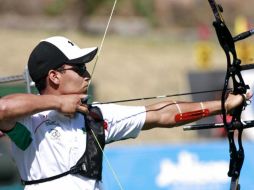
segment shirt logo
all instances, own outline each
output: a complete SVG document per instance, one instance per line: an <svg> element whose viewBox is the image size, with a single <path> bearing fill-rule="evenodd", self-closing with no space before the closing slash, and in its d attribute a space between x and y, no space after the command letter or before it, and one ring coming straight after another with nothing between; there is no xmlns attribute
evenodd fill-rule
<svg viewBox="0 0 254 190"><path fill-rule="evenodd" d="M70 41L67 42L73 46L75 45Z"/></svg>
<svg viewBox="0 0 254 190"><path fill-rule="evenodd" d="M50 133L50 136L52 140L58 140L60 138L61 134L57 129L51 129L49 133Z"/></svg>
<svg viewBox="0 0 254 190"><path fill-rule="evenodd" d="M50 126L54 126L61 127L59 123L56 121L54 121L47 119L43 121L36 127L35 128L34 133L36 133L40 127L42 127L44 124L46 127Z"/></svg>

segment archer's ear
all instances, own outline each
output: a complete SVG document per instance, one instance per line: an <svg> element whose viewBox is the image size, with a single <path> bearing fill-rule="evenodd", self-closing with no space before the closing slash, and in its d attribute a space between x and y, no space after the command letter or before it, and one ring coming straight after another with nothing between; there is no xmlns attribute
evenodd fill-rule
<svg viewBox="0 0 254 190"><path fill-rule="evenodd" d="M59 85L60 83L60 73L54 70L50 70L48 73L48 77L49 81L56 85Z"/></svg>

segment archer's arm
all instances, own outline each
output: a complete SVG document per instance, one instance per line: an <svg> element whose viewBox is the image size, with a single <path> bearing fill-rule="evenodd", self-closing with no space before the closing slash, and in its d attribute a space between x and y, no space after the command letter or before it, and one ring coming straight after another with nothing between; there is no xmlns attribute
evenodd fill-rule
<svg viewBox="0 0 254 190"><path fill-rule="evenodd" d="M86 108L85 106L81 105L80 100L82 98L86 95L79 95L75 94L71 95L44 95L22 94L11 94L13 95L6 96L0 99L0 130L6 131L12 129L19 118L26 116L43 111L48 110L57 110L65 114L73 114L77 111L81 111L85 112Z"/></svg>
<svg viewBox="0 0 254 190"><path fill-rule="evenodd" d="M163 102L147 106L146 107L147 114L145 124L143 130L151 129L157 127L163 127L167 128L169 127L180 126L200 119L206 117L218 114L221 112L221 101L217 101L197 102L180 102L166 101L168 102ZM225 103L227 111L229 111L234 108L238 106L242 103L243 99L241 95L229 95ZM251 98L247 96L247 99Z"/></svg>

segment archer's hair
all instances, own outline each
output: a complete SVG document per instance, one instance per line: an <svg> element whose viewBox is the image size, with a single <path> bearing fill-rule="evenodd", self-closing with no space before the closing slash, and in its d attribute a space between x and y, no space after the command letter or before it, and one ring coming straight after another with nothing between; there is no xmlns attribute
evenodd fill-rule
<svg viewBox="0 0 254 190"><path fill-rule="evenodd" d="M46 89L47 85L47 77L45 77L41 79L37 82L35 82L35 85L37 89L39 92L40 93L44 90ZM65 67L64 66L63 64L62 66L56 69L58 71L63 73L64 72L66 71L60 71L60 70Z"/></svg>
<svg viewBox="0 0 254 190"><path fill-rule="evenodd" d="M37 89L39 92L40 94L44 89L45 91L46 86L47 86L46 82L46 78L44 78L35 83L35 85Z"/></svg>

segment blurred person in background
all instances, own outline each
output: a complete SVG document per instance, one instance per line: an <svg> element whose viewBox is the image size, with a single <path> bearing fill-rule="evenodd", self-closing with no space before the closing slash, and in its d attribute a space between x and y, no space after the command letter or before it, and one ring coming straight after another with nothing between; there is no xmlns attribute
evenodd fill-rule
<svg viewBox="0 0 254 190"><path fill-rule="evenodd" d="M0 129L12 140L12 150L21 178L26 190L52 189L56 187L62 190L66 189L79 190L83 189L92 190L102 189L102 161L104 145L117 141L137 137L141 130L148 130L156 127L169 128L186 124L202 118L221 113L221 101L191 102L162 101L153 105L141 106L127 106L112 104L104 104L90 105L86 104L87 94L90 79L90 75L86 68L86 64L93 60L97 53L97 47L81 49L66 37L56 36L43 40L33 49L28 61L28 68L31 77L41 95L25 94L14 94L6 96L0 99ZM245 99L249 99L250 95L243 96L230 94L225 104L228 111L240 105Z"/></svg>

